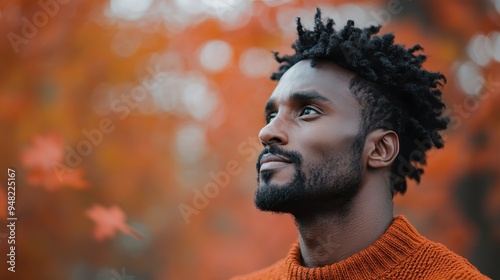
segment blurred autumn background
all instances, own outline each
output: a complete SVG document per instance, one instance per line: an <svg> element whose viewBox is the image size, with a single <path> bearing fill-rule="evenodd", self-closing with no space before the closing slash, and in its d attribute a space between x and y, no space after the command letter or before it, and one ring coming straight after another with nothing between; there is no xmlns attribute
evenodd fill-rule
<svg viewBox="0 0 500 280"><path fill-rule="evenodd" d="M263 105L276 84L267 78L277 66L271 55L271 50L290 53L295 34L295 18L300 15L310 28L316 5L341 25L353 18L357 25L383 24L382 32L395 32L397 42L410 46L419 42L429 56L426 68L444 73L448 79L444 95L451 121L444 150L432 152L421 185L411 184L406 194L395 198L396 214L402 213L429 239L442 243L465 257L491 278L500 279L500 109L500 0L461 1L361 0L356 1L240 0L49 0L34 1L5 0L0 3L0 113L1 133L0 220L7 222L7 167L16 171L16 273L7 271L8 227L0 226L0 279L224 279L264 267L285 256L297 234L291 217L258 212L253 205L253 193L256 186L254 161L261 147L256 135L263 124Z"/></svg>

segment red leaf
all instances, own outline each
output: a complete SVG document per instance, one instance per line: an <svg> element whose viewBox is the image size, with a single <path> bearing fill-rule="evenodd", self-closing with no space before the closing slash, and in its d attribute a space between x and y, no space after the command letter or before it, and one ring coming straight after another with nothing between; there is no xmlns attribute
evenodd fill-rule
<svg viewBox="0 0 500 280"><path fill-rule="evenodd" d="M24 167L28 169L34 168L38 168L44 170L51 170L51 165L53 161L60 162L63 160L64 153L62 141L60 135L54 132L52 132L45 136L41 136L37 135L32 139L32 146L28 147L21 154L21 162Z"/></svg>
<svg viewBox="0 0 500 280"><path fill-rule="evenodd" d="M27 171L27 179L30 184L43 186L47 190L55 190L62 187L69 187L78 189L82 189L88 187L88 183L84 180L83 176L84 172L82 168L71 169L62 163L64 158L64 150L62 141L59 134L53 132L44 136L36 135L32 141L32 145L24 150L21 154L21 162Z"/></svg>
<svg viewBox="0 0 500 280"><path fill-rule="evenodd" d="M122 210L117 206L113 206L108 209L102 206L98 205L94 205L93 207L86 211L86 215L97 224L94 230L94 237L100 241L107 238L111 238L115 236L115 232L118 230L123 233L131 235L140 240L143 240L143 237L136 231L125 223L125 219L126 217Z"/></svg>

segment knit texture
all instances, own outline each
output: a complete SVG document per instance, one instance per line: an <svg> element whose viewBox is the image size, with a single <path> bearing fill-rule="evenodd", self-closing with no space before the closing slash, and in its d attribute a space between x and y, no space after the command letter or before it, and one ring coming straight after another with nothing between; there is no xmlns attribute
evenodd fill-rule
<svg viewBox="0 0 500 280"><path fill-rule="evenodd" d="M420 235L404 216L400 215L394 218L393 222L386 232L374 243L364 250L342 261L327 266L316 268L307 268L300 264L301 254L298 240L294 243L286 258L281 260L269 267L245 276L236 277L231 280L310 279L490 279L481 273L464 258L454 253L441 244L432 242Z"/></svg>

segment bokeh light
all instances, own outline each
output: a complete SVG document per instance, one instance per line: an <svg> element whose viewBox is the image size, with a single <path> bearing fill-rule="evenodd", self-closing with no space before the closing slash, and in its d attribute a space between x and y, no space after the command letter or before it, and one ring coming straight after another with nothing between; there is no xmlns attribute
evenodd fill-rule
<svg viewBox="0 0 500 280"><path fill-rule="evenodd" d="M109 8L110 8L111 15L116 17L128 20L136 20L142 18L149 9L153 0L110 0Z"/></svg>

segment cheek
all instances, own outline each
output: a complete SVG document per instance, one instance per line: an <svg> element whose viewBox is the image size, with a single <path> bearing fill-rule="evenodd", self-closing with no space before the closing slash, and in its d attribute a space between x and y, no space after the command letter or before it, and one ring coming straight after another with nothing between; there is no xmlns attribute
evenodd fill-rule
<svg viewBox="0 0 500 280"><path fill-rule="evenodd" d="M303 166L311 168L320 168L326 164L333 159L338 159L342 154L346 147L350 144L340 139L331 137L331 136L324 133L322 135L330 137L327 139L316 139L308 141L307 144L301 145L299 152L303 158Z"/></svg>
<svg viewBox="0 0 500 280"><path fill-rule="evenodd" d="M345 151L350 149L358 134L358 126L352 122L330 122L330 125L326 126L311 126L300 132L304 132L297 137L300 152L304 158L304 161L317 161L322 159L325 160L329 159Z"/></svg>

